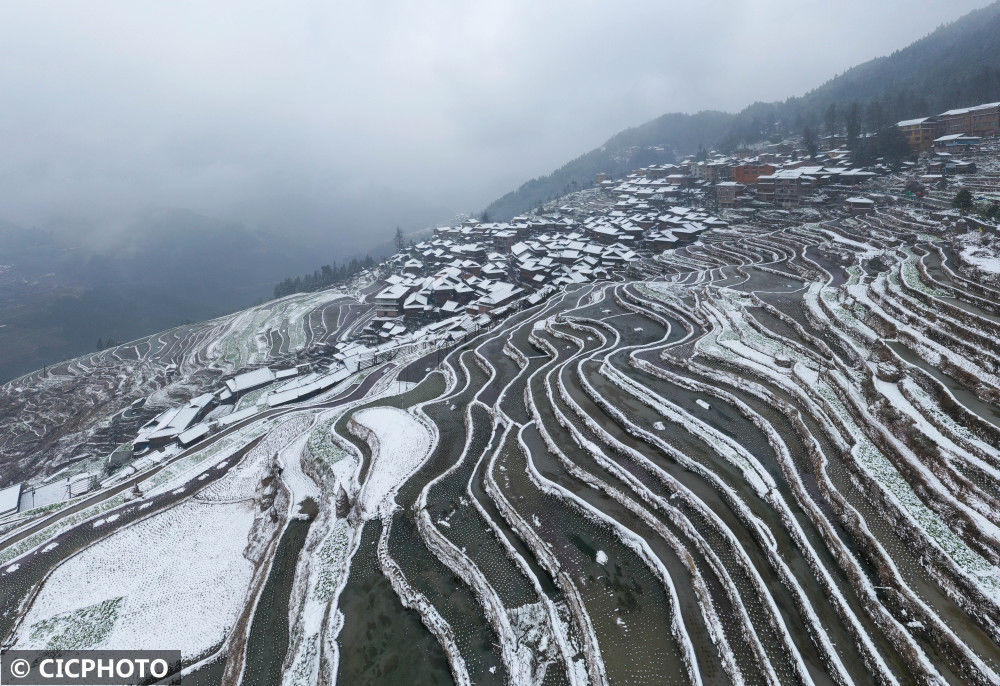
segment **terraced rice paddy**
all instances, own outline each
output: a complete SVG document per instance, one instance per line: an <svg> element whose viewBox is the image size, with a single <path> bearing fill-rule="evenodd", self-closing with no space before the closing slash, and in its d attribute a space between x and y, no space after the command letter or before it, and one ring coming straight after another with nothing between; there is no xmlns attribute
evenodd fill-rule
<svg viewBox="0 0 1000 686"><path fill-rule="evenodd" d="M49 367L0 385L0 466L15 482L36 475L98 467L112 450L135 435L137 429L164 408L189 399L219 383L222 378L249 366L296 363L306 351L343 338L362 319L371 313L354 298L332 290L315 293L294 295L238 313L201 323L179 327Z"/></svg>
<svg viewBox="0 0 1000 686"><path fill-rule="evenodd" d="M518 684L848 684L1000 684L1000 292L962 273L938 226L909 214L889 212L805 225L738 227L631 265L627 279L571 286L444 351L440 360L387 362L385 380L402 372L413 385L401 390L381 381L343 405L302 403L287 414L311 419L283 444L301 446L298 467L269 471L255 497L275 501L259 510L254 548L272 556L297 531L297 568L261 566L247 595L248 608L261 588L281 590L243 618L230 639L200 652L199 684L223 678L241 674L240 656L260 643L260 617L280 628L284 682ZM387 448L386 434L352 416L389 407L403 409L431 443ZM363 485L387 464L410 465L386 507L364 506ZM272 353L298 340L281 326L263 339ZM307 526L294 516L303 497L316 499L319 511ZM248 354L225 335L216 342L242 359ZM271 606L287 610L288 622L267 615ZM311 311L311 327L328 319Z"/></svg>

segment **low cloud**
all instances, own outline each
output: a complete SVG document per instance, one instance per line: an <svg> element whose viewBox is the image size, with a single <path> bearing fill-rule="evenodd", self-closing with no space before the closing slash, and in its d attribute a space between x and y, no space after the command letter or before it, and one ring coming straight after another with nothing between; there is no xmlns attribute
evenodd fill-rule
<svg viewBox="0 0 1000 686"><path fill-rule="evenodd" d="M91 231L99 237L132 225L130 218L152 207L178 207L242 222L278 222L300 201L309 207L288 229L334 231L364 223L368 207L374 224L413 210L422 218L450 211L474 211L529 177L544 173L600 143L615 132L669 111L736 110L755 100L781 99L807 90L856 63L900 47L984 2L914 0L873 3L856 0L835 3L783 0L681 2L507 1L410 3L278 2L157 2L125 0L94 3L33 1L0 6L0 218L23 224ZM387 212L380 198L389 198L397 212Z"/></svg>

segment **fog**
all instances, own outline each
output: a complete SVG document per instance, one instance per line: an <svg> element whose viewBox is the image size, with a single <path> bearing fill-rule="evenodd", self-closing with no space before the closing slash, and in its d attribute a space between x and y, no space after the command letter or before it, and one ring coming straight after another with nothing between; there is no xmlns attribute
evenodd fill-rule
<svg viewBox="0 0 1000 686"><path fill-rule="evenodd" d="M852 65L900 47L982 3L968 0L817 1L783 0L681 2L669 0L635 2L482 0L475 2L191 2L11 0L0 7L0 219L100 239L137 230L136 217L154 208L181 208L223 220L303 233L359 235L372 244L388 238L397 222L411 229L461 211L475 212L506 191L594 147L619 130L670 111L737 110L755 100L780 99L802 93Z"/></svg>

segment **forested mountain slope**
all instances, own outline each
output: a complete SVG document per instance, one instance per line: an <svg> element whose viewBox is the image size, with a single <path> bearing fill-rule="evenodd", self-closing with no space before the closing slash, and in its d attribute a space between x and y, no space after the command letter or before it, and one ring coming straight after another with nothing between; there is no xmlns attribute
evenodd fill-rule
<svg viewBox="0 0 1000 686"><path fill-rule="evenodd" d="M993 3L938 29L905 48L857 66L833 78L809 93L780 102L754 103L737 114L708 111L693 114L671 113L617 134L600 147L569 162L547 176L533 179L490 204L485 210L491 219L506 219L567 192L592 185L596 173L604 172L615 175L644 164L666 161L695 152L700 145L725 149L801 132L806 125L825 131L831 124L841 128L848 112L856 103L864 130L873 130L900 119L928 115L951 108L1000 100L1000 3Z"/></svg>

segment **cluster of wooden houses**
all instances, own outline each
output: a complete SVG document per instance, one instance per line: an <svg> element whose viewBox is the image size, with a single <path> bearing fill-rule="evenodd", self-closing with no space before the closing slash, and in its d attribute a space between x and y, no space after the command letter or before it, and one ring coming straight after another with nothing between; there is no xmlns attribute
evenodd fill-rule
<svg viewBox="0 0 1000 686"><path fill-rule="evenodd" d="M502 222L463 221L460 225L436 228L432 237L397 255L390 261L390 274L372 298L376 315L366 331L370 342L398 337L433 322L463 315L496 318L506 313L515 303L542 289L608 278L644 255L690 242L707 229L726 227L727 223L701 210L673 203L677 198L646 192L649 178L631 177L604 195L603 211L585 212L578 206L566 206L553 211Z"/></svg>
<svg viewBox="0 0 1000 686"><path fill-rule="evenodd" d="M621 182L603 181L604 186L636 198L661 198L674 202L693 197L706 197L714 199L720 209L761 203L786 208L796 207L804 203L825 203L832 197L844 197L856 194L878 172L849 166L849 151L838 149L826 150L809 159L794 146L783 147L775 146L774 150L746 156L725 156L716 154L702 161L688 159L678 164L657 165L637 170Z"/></svg>
<svg viewBox="0 0 1000 686"><path fill-rule="evenodd" d="M958 149L967 149L978 144L981 139L997 137L1000 132L1000 101L949 110L938 115L923 117L900 121L896 125L914 151L925 151L932 148L943 151Z"/></svg>
<svg viewBox="0 0 1000 686"><path fill-rule="evenodd" d="M308 372L297 367L274 369L265 366L237 374L226 380L220 388L212 393L203 393L185 404L165 410L141 427L133 444L133 454L140 455L150 450L158 450L175 443L182 447L188 447L202 440L214 430L255 416L262 407L275 407L307 398L332 388L345 379L358 368L357 353L338 350L329 368L322 373ZM240 400L253 393L260 393L255 401L240 407Z"/></svg>

